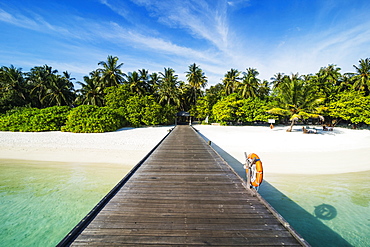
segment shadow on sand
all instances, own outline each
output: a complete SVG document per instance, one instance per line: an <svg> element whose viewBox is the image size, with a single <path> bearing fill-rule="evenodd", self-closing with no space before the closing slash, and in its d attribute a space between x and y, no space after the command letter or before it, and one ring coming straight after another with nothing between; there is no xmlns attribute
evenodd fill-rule
<svg viewBox="0 0 370 247"><path fill-rule="evenodd" d="M350 244L337 233L321 222L321 220L330 220L336 217L337 213L336 209L332 206L324 203L315 207L315 216L308 212L278 190L272 185L268 181L264 180L259 190L259 192L268 203L279 212L290 225L309 243L313 246L318 246L335 247L340 246L344 247L353 245ZM234 169L236 173L244 179L246 178L245 170L243 169L243 165L236 159L214 143L210 144L215 151L219 153L228 164ZM206 137L198 132L206 141L211 141Z"/></svg>

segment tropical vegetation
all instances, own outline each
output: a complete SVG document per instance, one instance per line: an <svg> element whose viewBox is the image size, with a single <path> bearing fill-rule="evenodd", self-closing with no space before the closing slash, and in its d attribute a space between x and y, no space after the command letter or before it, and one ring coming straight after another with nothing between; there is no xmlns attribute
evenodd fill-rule
<svg viewBox="0 0 370 247"><path fill-rule="evenodd" d="M290 125L290 131L296 122L315 122L323 124L336 124L341 122L354 125L363 124L370 124L370 58L360 59L358 65L353 65L354 71L350 73L341 73L341 68L332 64L321 68L317 73L305 75L276 73L270 80L260 80L258 69L249 67L244 71L233 68L226 72L221 82L206 88L207 84L211 84L200 66L195 63L191 64L185 74L186 81L180 80L178 74L171 68L166 68L162 71L150 73L146 68L124 73L124 63L119 62L119 57L108 56L106 61L97 62L98 68L83 77L83 82L77 81L66 71L61 73L47 65L32 67L28 73L12 65L0 67L0 131L47 131L56 130L76 132L101 132L112 131L125 126L138 126L168 124L173 124L176 112L187 111L198 121L226 124L252 124L257 122L266 123L269 118Z"/></svg>

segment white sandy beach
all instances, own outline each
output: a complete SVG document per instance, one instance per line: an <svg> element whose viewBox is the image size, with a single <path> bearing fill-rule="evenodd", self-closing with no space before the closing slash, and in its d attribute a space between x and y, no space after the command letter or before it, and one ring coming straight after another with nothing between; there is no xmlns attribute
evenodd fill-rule
<svg viewBox="0 0 370 247"><path fill-rule="evenodd" d="M62 162L97 163L136 165L167 133L170 127L150 127L146 128L126 128L115 132L99 133L77 133L61 132L57 131L53 132L0 132L0 159L13 159L28 160L49 161Z"/></svg>
<svg viewBox="0 0 370 247"><path fill-rule="evenodd" d="M334 128L334 131L318 131L318 134L303 134L301 130L302 126L295 126L293 132L286 132L287 127L276 127L272 130L267 127L262 127L250 126L246 127L226 126L205 126L197 125L196 129L218 146L236 159L241 163L245 162L244 152L251 153L256 153L262 160L265 173L316 174L331 174L364 171L370 170L370 130L354 130L342 128Z"/></svg>
<svg viewBox="0 0 370 247"><path fill-rule="evenodd" d="M344 173L370 170L370 130L353 130L341 128L336 128L331 132L320 131L316 134L303 134L298 126L294 127L296 131L289 133L285 131L287 127L277 127L273 129L266 127L247 126L241 127L196 125L195 127L203 135L236 159L241 163L245 163L244 152L253 152L259 155L263 163L265 173L327 174ZM0 132L0 159L14 159L47 161L122 164L135 165L166 135L170 127L150 127L144 128L123 129L115 132L92 134L84 134L57 132L24 133L14 132Z"/></svg>

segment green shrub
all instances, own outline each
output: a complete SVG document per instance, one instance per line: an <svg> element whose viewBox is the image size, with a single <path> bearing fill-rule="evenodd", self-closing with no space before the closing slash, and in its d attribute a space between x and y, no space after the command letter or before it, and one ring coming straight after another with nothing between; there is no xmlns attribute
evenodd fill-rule
<svg viewBox="0 0 370 247"><path fill-rule="evenodd" d="M61 126L63 126L67 120L67 116L71 108L67 106L53 106L55 107L44 108L46 109L28 108L20 108L9 111L4 115L0 119L0 130L3 131L34 132L47 131L56 131L61 130Z"/></svg>
<svg viewBox="0 0 370 247"><path fill-rule="evenodd" d="M55 107L51 107L45 108L40 110L39 114L38 114L31 118L31 121L32 131L60 131L62 126L65 124L68 115L71 110L72 109L68 106L53 106Z"/></svg>
<svg viewBox="0 0 370 247"><path fill-rule="evenodd" d="M153 96L149 95L135 95L131 93L128 85L121 85L117 87L110 87L105 90L106 94L104 98L107 106L114 109L117 109L117 112L125 119L126 119L129 125L136 127L144 125L155 125L162 124L173 123L174 119L174 115L176 111L174 107L170 106L162 106L157 102Z"/></svg>
<svg viewBox="0 0 370 247"><path fill-rule="evenodd" d="M111 87L109 87L104 90L105 94L104 99L106 106L116 109L121 108L119 107L124 107L129 97L133 96L127 84Z"/></svg>
<svg viewBox="0 0 370 247"><path fill-rule="evenodd" d="M107 107L99 107L91 105L83 105L73 109L68 116L66 123L66 125L62 127L62 131L68 132L81 133L101 133L105 132L114 131L124 126L125 121L122 116L117 110Z"/></svg>
<svg viewBox="0 0 370 247"><path fill-rule="evenodd" d="M168 123L170 118L173 117L175 111L173 107L163 107L158 103L155 100L153 96L132 96L126 100L125 107L121 111L131 126L137 127L141 125L155 125Z"/></svg>

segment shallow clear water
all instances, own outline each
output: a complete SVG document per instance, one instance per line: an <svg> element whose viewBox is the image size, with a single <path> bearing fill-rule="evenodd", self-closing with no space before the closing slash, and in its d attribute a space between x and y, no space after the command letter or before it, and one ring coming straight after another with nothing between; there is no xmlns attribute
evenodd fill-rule
<svg viewBox="0 0 370 247"><path fill-rule="evenodd" d="M293 227L300 235L314 247L319 246L331 247L346 246L366 247L370 246L370 171L329 175L310 175L298 174L294 175L288 174L270 174L265 169L263 183L258 191ZM215 144L211 145L233 168L241 177L245 179L245 171L242 164L237 160Z"/></svg>
<svg viewBox="0 0 370 247"><path fill-rule="evenodd" d="M81 164L4 160L0 160L0 246L55 246L119 181L130 170L130 166L102 164ZM313 246L355 246L362 247L369 246L370 240L370 171L365 172L329 175L298 175L270 174L265 170L265 179L259 191L262 196ZM217 149L241 176L245 177L241 163Z"/></svg>
<svg viewBox="0 0 370 247"><path fill-rule="evenodd" d="M1 241L0 246L55 246L124 176L130 170L129 166L122 165L59 163L27 161L0 160L0 237Z"/></svg>
<svg viewBox="0 0 370 247"><path fill-rule="evenodd" d="M295 230L301 234L312 246L369 246L370 238L370 171L362 172L328 175L299 175L269 174L259 190L260 194L291 224Z"/></svg>

